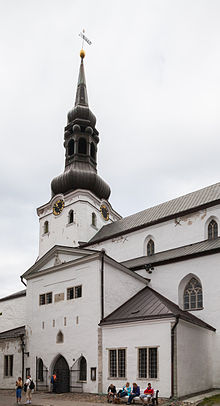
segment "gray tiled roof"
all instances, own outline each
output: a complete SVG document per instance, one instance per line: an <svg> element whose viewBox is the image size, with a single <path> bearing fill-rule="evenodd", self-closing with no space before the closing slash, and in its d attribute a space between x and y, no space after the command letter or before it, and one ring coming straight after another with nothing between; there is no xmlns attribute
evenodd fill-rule
<svg viewBox="0 0 220 406"><path fill-rule="evenodd" d="M178 317L186 321L197 325L201 327L209 329L215 331L215 328L211 326L192 314L186 311L181 310L177 305L156 291L149 287L146 287L143 289L121 306L108 316L101 321L100 325L105 325L139 321L147 320L160 319L174 317Z"/></svg>
<svg viewBox="0 0 220 406"><path fill-rule="evenodd" d="M25 335L25 326L22 326L20 327L5 331L1 333L0 334L0 339L6 339L15 338Z"/></svg>
<svg viewBox="0 0 220 406"><path fill-rule="evenodd" d="M158 252L151 256L144 256L137 258L129 260L123 261L121 264L131 269L139 269L145 265L152 264L161 264L165 262L179 260L181 258L186 259L184 258L189 257L207 255L220 251L220 237L212 240L207 240L200 242L172 249L166 251Z"/></svg>
<svg viewBox="0 0 220 406"><path fill-rule="evenodd" d="M1 302L13 299L24 296L26 296L26 289L22 290L8 296L1 298L0 301Z"/></svg>
<svg viewBox="0 0 220 406"><path fill-rule="evenodd" d="M186 212L192 212L202 207L206 207L218 204L220 203L220 182L215 184L166 202L124 218L101 228L101 229L85 246L123 234L134 231L134 230L154 224L158 222L165 221L170 218L174 218Z"/></svg>

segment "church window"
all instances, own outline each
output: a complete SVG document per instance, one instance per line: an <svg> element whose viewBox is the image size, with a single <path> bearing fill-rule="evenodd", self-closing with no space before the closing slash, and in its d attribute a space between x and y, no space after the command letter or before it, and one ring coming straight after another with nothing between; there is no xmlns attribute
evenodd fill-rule
<svg viewBox="0 0 220 406"><path fill-rule="evenodd" d="M112 349L110 350L109 351L109 377L112 378L125 378L126 374L126 349Z"/></svg>
<svg viewBox="0 0 220 406"><path fill-rule="evenodd" d="M203 307L203 299L202 288L201 284L197 279L193 277L188 283L185 288L184 293L184 310L193 310L202 309Z"/></svg>
<svg viewBox="0 0 220 406"><path fill-rule="evenodd" d="M52 292L47 292L49 293L41 294L39 296L39 305L43 305L52 303Z"/></svg>
<svg viewBox="0 0 220 406"><path fill-rule="evenodd" d="M74 222L74 211L72 210L70 210L68 214L68 224L70 224Z"/></svg>
<svg viewBox="0 0 220 406"><path fill-rule="evenodd" d="M96 157L96 153L94 143L91 143L91 145L90 149L91 147L90 152L91 156L95 161Z"/></svg>
<svg viewBox="0 0 220 406"><path fill-rule="evenodd" d="M87 144L85 138L80 138L78 144L78 153L82 154L86 154L87 152Z"/></svg>
<svg viewBox="0 0 220 406"><path fill-rule="evenodd" d="M56 339L56 343L63 343L64 341L64 337L62 331L59 331L57 334Z"/></svg>
<svg viewBox="0 0 220 406"><path fill-rule="evenodd" d="M44 223L44 234L47 234L49 231L49 223L50 222L46 221Z"/></svg>
<svg viewBox="0 0 220 406"><path fill-rule="evenodd" d="M218 237L218 225L216 221L215 220L211 220L208 226L208 239L210 240L214 239Z"/></svg>
<svg viewBox="0 0 220 406"><path fill-rule="evenodd" d="M5 355L4 358L4 376L7 377L12 377L13 375L13 355Z"/></svg>
<svg viewBox="0 0 220 406"><path fill-rule="evenodd" d="M68 144L68 155L70 156L74 154L74 141L75 140L71 139Z"/></svg>
<svg viewBox="0 0 220 406"><path fill-rule="evenodd" d="M155 251L155 247L154 242L152 239L150 239L147 244L147 256L151 256L153 255Z"/></svg>
<svg viewBox="0 0 220 406"><path fill-rule="evenodd" d="M95 213L93 211L92 216L92 226L96 227L97 225L97 217Z"/></svg>
<svg viewBox="0 0 220 406"><path fill-rule="evenodd" d="M145 378L150 379L157 378L158 372L158 348L156 347L146 347L142 348L138 348L138 376L141 380L141 378Z"/></svg>
<svg viewBox="0 0 220 406"><path fill-rule="evenodd" d="M82 381L86 381L87 379L87 362L85 358L85 357L82 356L80 359L80 366L79 364L80 369L79 380Z"/></svg>
<svg viewBox="0 0 220 406"><path fill-rule="evenodd" d="M71 287L72 288L67 288L67 300L74 299L82 297L82 287L80 284L79 286Z"/></svg>

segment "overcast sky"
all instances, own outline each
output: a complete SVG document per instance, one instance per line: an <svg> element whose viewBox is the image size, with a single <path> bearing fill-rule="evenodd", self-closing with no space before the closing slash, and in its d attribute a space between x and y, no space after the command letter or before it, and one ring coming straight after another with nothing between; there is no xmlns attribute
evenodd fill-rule
<svg viewBox="0 0 220 406"><path fill-rule="evenodd" d="M86 0L0 0L0 83L1 185L0 298L23 288L19 276L34 263L38 254L38 220L36 208L50 200L50 181L64 170L63 130L66 123L66 117L74 102L80 61L81 40L78 35L83 28L92 42L92 46L86 46L85 68L90 108L96 116L100 139L98 157L98 173L111 187L110 203L116 211L125 216L220 181L220 165L219 161L220 143L220 6L219 0Z"/></svg>

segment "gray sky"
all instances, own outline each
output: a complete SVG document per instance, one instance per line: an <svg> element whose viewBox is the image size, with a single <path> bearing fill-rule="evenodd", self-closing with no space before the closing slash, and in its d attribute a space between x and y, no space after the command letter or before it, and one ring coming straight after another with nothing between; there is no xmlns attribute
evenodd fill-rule
<svg viewBox="0 0 220 406"><path fill-rule="evenodd" d="M50 200L50 183L53 177L61 173L64 167L63 131L67 114L73 105L80 61L79 52L82 44L78 34L84 28L93 45L86 47L85 68L90 107L97 118L97 128L100 133L98 160L98 173L110 184L112 192L110 201L116 211L125 216L181 195L220 181L219 162L220 140L220 2L213 0L83 0L0 0L0 98L1 118L0 122L1 150L0 168L1 172L1 226L0 297L24 288L18 277L34 263L38 254L38 219L35 208Z"/></svg>

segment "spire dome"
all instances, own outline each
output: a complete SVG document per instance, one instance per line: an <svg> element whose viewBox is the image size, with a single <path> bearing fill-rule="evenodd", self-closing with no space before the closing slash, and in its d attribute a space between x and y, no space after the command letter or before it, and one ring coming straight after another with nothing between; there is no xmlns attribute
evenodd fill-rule
<svg viewBox="0 0 220 406"><path fill-rule="evenodd" d="M53 196L59 193L68 193L77 189L84 189L89 190L97 196L98 198L107 200L110 195L110 187L97 174L97 147L99 140L99 133L95 127L96 123L96 118L89 108L85 74L83 61L85 56L83 48L80 52L81 61L80 66L74 108L68 113L67 120L67 126L65 127L64 140L64 146L66 151L65 158L65 168L64 173L53 179L51 183L52 196Z"/></svg>

